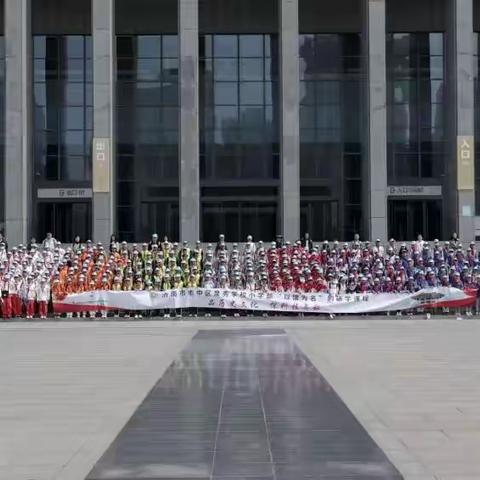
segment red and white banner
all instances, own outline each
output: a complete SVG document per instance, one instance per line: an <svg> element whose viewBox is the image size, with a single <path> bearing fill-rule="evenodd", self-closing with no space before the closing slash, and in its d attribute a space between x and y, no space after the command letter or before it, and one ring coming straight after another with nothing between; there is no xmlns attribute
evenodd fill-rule
<svg viewBox="0 0 480 480"><path fill-rule="evenodd" d="M476 300L476 290L462 290L446 287L424 289L414 293L376 293L332 295L327 293L301 293L255 292L243 290L215 289L206 289L200 288L163 291L94 291L68 295L61 300L54 300L53 305L55 313L102 310L126 310L130 311L184 309L190 308L243 310L248 311L293 312L328 314L353 314L409 310L418 308L465 307L473 305Z"/></svg>

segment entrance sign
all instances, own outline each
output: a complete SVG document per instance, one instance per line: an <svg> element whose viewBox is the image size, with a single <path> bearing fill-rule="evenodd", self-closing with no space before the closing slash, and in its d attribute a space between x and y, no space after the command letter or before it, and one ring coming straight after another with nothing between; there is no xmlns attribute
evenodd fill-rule
<svg viewBox="0 0 480 480"><path fill-rule="evenodd" d="M111 159L110 138L93 138L93 149L92 154L93 162L93 193L110 193L110 173Z"/></svg>
<svg viewBox="0 0 480 480"><path fill-rule="evenodd" d="M458 190L474 190L474 140L473 136L457 136L457 186Z"/></svg>

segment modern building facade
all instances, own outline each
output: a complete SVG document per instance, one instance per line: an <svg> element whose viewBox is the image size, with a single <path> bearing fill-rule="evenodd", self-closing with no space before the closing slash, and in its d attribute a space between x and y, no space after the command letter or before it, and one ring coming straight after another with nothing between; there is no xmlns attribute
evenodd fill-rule
<svg viewBox="0 0 480 480"><path fill-rule="evenodd" d="M480 173L473 160L480 157L480 91L478 86L480 6L475 0L242 0L1 0L0 79L1 136L0 177L5 187L0 194L0 223L12 245L50 232L66 243L76 235L106 242L112 232L128 241L144 241L153 231L174 239L212 241L223 231L230 241L243 241L248 234L268 242L278 234L293 240L309 232L313 240L350 240L356 232L363 238L409 240L421 232L426 239L447 238L456 230L465 242L480 236Z"/></svg>

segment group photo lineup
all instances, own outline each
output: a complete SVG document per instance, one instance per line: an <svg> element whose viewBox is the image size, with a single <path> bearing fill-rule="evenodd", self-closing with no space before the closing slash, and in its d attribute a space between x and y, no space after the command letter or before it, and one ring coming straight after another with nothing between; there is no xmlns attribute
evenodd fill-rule
<svg viewBox="0 0 480 480"><path fill-rule="evenodd" d="M480 8L475 1L463 10L457 0L406 0L340 0L340 6L309 0L158 0L77 0L0 0L5 28L0 37L0 107L6 111L0 129L0 224L1 312L3 318L86 318L303 316L448 314L461 317L477 314L479 258L475 242L480 239L480 159L479 85Z"/></svg>
<svg viewBox="0 0 480 480"><path fill-rule="evenodd" d="M392 238L384 247L379 238L374 242L360 240L357 234L352 242L325 241L319 245L309 240L309 236L291 243L279 237L270 243L256 242L249 235L244 243L227 243L222 233L216 243L171 242L155 233L147 243L129 245L126 241L119 242L113 234L107 246L87 240L84 244L78 235L71 245L64 246L49 233L38 245L34 238L26 245L9 248L5 238L0 238L0 270L1 310L3 318L20 317L31 318L114 317L135 318L158 316L166 317L228 315L234 316L273 315L356 314L379 313L455 313L470 316L478 310L477 294L480 290L480 258L474 241L464 247L455 232L450 240L442 243L436 239L430 244L420 236L410 243L397 242Z"/></svg>

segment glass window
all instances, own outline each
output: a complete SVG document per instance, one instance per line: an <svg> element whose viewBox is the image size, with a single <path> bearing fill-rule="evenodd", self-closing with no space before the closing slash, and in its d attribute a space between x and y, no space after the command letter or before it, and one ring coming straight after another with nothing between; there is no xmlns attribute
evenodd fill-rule
<svg viewBox="0 0 480 480"><path fill-rule="evenodd" d="M46 78L46 70L45 59L35 59L34 62L34 81L37 82L45 82Z"/></svg>
<svg viewBox="0 0 480 480"><path fill-rule="evenodd" d="M33 54L34 58L45 58L46 56L46 38L47 37L38 35L33 37Z"/></svg>
<svg viewBox="0 0 480 480"><path fill-rule="evenodd" d="M67 58L64 63L63 68L61 72L62 77L67 79L70 81L77 81L81 82L85 80L85 60L78 59L74 58L74 59Z"/></svg>
<svg viewBox="0 0 480 480"><path fill-rule="evenodd" d="M162 56L165 58L173 58L178 59L178 41L176 35L162 35Z"/></svg>
<svg viewBox="0 0 480 480"><path fill-rule="evenodd" d="M263 35L242 35L239 37L240 43L240 57L263 57L264 46L263 43Z"/></svg>
<svg viewBox="0 0 480 480"><path fill-rule="evenodd" d="M253 143L263 143L263 135L264 113L263 109L261 107L253 106L244 106L242 105L240 109L240 125L244 134L248 135L248 139Z"/></svg>
<svg viewBox="0 0 480 480"><path fill-rule="evenodd" d="M316 88L316 82L304 81L300 83L300 105L314 105L316 100L315 90Z"/></svg>
<svg viewBox="0 0 480 480"><path fill-rule="evenodd" d="M214 35L213 38L214 52L214 56L217 58L225 57L230 58L235 58L239 55L237 53L238 37L235 35Z"/></svg>
<svg viewBox="0 0 480 480"><path fill-rule="evenodd" d="M389 100L389 132L388 167L390 181L408 181L412 178L437 178L440 182L443 169L444 118L445 100L444 78L445 70L443 52L444 37L442 33L406 33L390 35L387 45L387 64Z"/></svg>
<svg viewBox="0 0 480 480"><path fill-rule="evenodd" d="M74 58L82 60L85 58L85 42L83 36L76 36L72 35L65 37L64 41L65 49L65 56L68 58Z"/></svg>
<svg viewBox="0 0 480 480"><path fill-rule="evenodd" d="M257 59L247 58L240 60L240 80L251 81L256 81L254 80L263 81L263 72L264 66L263 59Z"/></svg>
<svg viewBox="0 0 480 480"><path fill-rule="evenodd" d="M249 233L257 237L270 229L276 229L276 207L267 214L265 220L267 227L258 223L262 216L259 205L243 217L238 208L251 208L239 201L235 188L244 185L244 195L249 196L255 187L258 196L274 205L277 201L277 193L272 193L271 184L277 188L279 172L278 163L278 86L276 82L278 60L276 47L277 39L275 35L205 35L200 37L200 78L201 92L200 96L201 168L201 185L223 185L222 179L230 179L233 188L228 189L227 199L223 193L215 204L212 198L212 188L202 189L202 228L204 240L218 232L218 222L222 224L222 229L229 228L229 239L241 240ZM216 222L217 226L211 228L210 224ZM275 236L269 232L269 237Z"/></svg>
<svg viewBox="0 0 480 480"><path fill-rule="evenodd" d="M317 81L316 84L316 103L321 104L339 104L340 100L340 81Z"/></svg>
<svg viewBox="0 0 480 480"><path fill-rule="evenodd" d="M341 238L349 240L354 233L360 233L362 212L361 203L362 180L361 176L363 156L361 124L363 120L361 97L363 78L361 55L361 36L357 34L305 34L300 36L299 52L300 56L300 175L301 197L301 234L308 232L314 240Z"/></svg>
<svg viewBox="0 0 480 480"><path fill-rule="evenodd" d="M159 82L140 82L126 84L129 88L128 92L129 94L126 100L121 100L128 105L132 105L135 103L140 106L160 106L162 103L162 84Z"/></svg>
<svg viewBox="0 0 480 480"><path fill-rule="evenodd" d="M154 107L137 107L136 110L135 120L136 128L141 131L153 130L158 131L162 128L162 109Z"/></svg>
<svg viewBox="0 0 480 480"><path fill-rule="evenodd" d="M218 80L229 81L238 81L238 63L237 59L215 58L214 63L214 79L218 81Z"/></svg>
<svg viewBox="0 0 480 480"><path fill-rule="evenodd" d="M398 103L402 104L407 103L411 103L415 104L417 95L417 83L413 80L397 80L393 82L393 97L394 103Z"/></svg>
<svg viewBox="0 0 480 480"><path fill-rule="evenodd" d="M178 202L178 48L176 35L133 35L117 37L117 119L116 123L117 137L116 160L118 233L120 238L129 241L143 241L149 225L149 235L156 230L161 237L165 235L174 240L178 240L178 227L179 221ZM122 217L129 214L128 220Z"/></svg>
<svg viewBox="0 0 480 480"><path fill-rule="evenodd" d="M263 94L263 82L244 82L240 84L240 103L243 105L263 105L264 101Z"/></svg>
<svg viewBox="0 0 480 480"><path fill-rule="evenodd" d="M83 131L65 131L63 134L63 143L62 145L63 153L67 155L76 155L80 156L85 154L85 140Z"/></svg>
<svg viewBox="0 0 480 480"><path fill-rule="evenodd" d="M137 58L151 58L160 59L161 55L161 43L160 36L137 36Z"/></svg>
<svg viewBox="0 0 480 480"><path fill-rule="evenodd" d="M430 33L429 36L429 53L430 55L434 55L443 56L444 52L444 41L443 34L441 33Z"/></svg>
<svg viewBox="0 0 480 480"><path fill-rule="evenodd" d="M132 58L134 55L134 41L133 37L125 36L117 36L116 48L117 52L117 57L127 57Z"/></svg>
<svg viewBox="0 0 480 480"><path fill-rule="evenodd" d="M46 95L46 84L44 83L35 83L34 86L34 102L36 106L46 106L47 102Z"/></svg>
<svg viewBox="0 0 480 480"><path fill-rule="evenodd" d="M216 106L214 110L215 124L216 129L222 129L222 127L232 127L236 126L238 118L238 108L234 106Z"/></svg>
<svg viewBox="0 0 480 480"><path fill-rule="evenodd" d="M161 62L160 58L137 58L137 80L142 81L159 81L161 73Z"/></svg>
<svg viewBox="0 0 480 480"><path fill-rule="evenodd" d="M67 107L61 109L61 124L63 130L80 130L85 128L84 109L83 107Z"/></svg>
<svg viewBox="0 0 480 480"><path fill-rule="evenodd" d="M34 138L34 155L37 175L35 179L52 181L66 180L87 181L91 179L90 149L92 122L92 80L88 74L86 66L91 60L91 52L92 44L88 36L76 35L60 35L56 36L33 36L34 59L33 63L34 99L35 105L33 122L35 131Z"/></svg>
<svg viewBox="0 0 480 480"><path fill-rule="evenodd" d="M305 129L309 130L315 128L315 107L306 106L301 104L300 109L300 128L301 130Z"/></svg>
<svg viewBox="0 0 480 480"><path fill-rule="evenodd" d="M236 82L215 82L214 87L214 101L216 105L238 105L238 86Z"/></svg>
<svg viewBox="0 0 480 480"><path fill-rule="evenodd" d="M480 35L476 31L473 36L474 66L474 110L475 114L474 118L475 138L475 163L474 167L475 177L475 213L478 217L480 214L480 83L479 79L480 63Z"/></svg>
<svg viewBox="0 0 480 480"><path fill-rule="evenodd" d="M117 79L135 79L135 64L133 58L117 58Z"/></svg>
<svg viewBox="0 0 480 480"><path fill-rule="evenodd" d="M62 38L63 37L61 37L50 36L45 38L45 58L52 59L58 59L59 57L59 43L61 42Z"/></svg>
<svg viewBox="0 0 480 480"><path fill-rule="evenodd" d="M66 105L72 105L70 106L78 105L83 106L85 103L85 85L82 83L64 83L64 100Z"/></svg>
<svg viewBox="0 0 480 480"><path fill-rule="evenodd" d="M0 111L5 112L5 52L4 37L0 35ZM5 162L5 120L3 117L0 121L0 182L4 182ZM0 229L4 229L5 211L5 197L4 188L0 188Z"/></svg>
<svg viewBox="0 0 480 480"><path fill-rule="evenodd" d="M178 83L178 59L172 58L164 58L162 62L162 79L164 82L169 81L174 83Z"/></svg>

